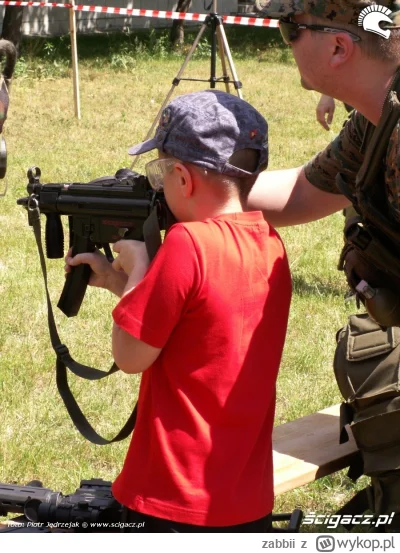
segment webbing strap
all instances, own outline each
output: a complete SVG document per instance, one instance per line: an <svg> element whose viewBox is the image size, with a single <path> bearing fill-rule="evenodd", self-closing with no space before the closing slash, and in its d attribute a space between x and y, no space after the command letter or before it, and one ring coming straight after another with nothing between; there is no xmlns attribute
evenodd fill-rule
<svg viewBox="0 0 400 553"><path fill-rule="evenodd" d="M151 261L156 254L158 250L161 245L161 238L159 222L158 213L158 203L151 212L149 216L146 220L143 225L143 235L145 243L148 256Z"/></svg>

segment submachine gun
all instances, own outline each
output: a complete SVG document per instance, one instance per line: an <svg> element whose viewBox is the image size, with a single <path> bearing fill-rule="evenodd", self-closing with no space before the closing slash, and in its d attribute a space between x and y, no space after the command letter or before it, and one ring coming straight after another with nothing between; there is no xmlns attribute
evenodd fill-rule
<svg viewBox="0 0 400 553"><path fill-rule="evenodd" d="M151 249L151 240L146 233L145 222L155 208L160 229L166 227L168 213L163 194L152 190L146 177L125 169L118 170L114 177L103 177L87 183L70 183L42 184L40 180L41 172L38 167L31 167L27 174L29 180L27 188L29 196L18 200L17 204L27 207L33 227L35 209L46 216L45 237L47 259L64 258L64 239L61 215L68 216L70 235L69 245L72 249L72 257L79 253L92 252L97 248L102 248L111 262L112 256L109 244L123 239L146 240L149 256L153 257L156 252ZM58 305L62 312L69 317L77 315L84 297L90 274L90 266L84 264L70 269Z"/></svg>
<svg viewBox="0 0 400 553"><path fill-rule="evenodd" d="M45 283L48 311L48 320L51 342L56 354L56 378L58 390L75 425L84 437L99 445L103 445L126 438L133 430L136 418L136 408L119 434L111 440L104 439L91 426L82 412L69 388L66 367L83 379L98 380L119 370L115 363L107 373L76 362L71 356L67 347L62 344L57 331L47 284L47 272L41 237L40 214L46 215L45 238L47 258L64 258L64 237L61 216L67 216L69 224L69 245L72 249L72 256L102 248L111 263L113 258L109 244L122 239L144 240L150 260L154 257L161 243L161 230L167 230L175 220L165 201L163 193L152 189L146 177L127 169L121 169L113 176L99 178L87 183L54 183L44 184L40 182L41 170L37 167L32 167L27 174L29 182L27 188L29 196L16 201L27 209L29 223L33 228ZM89 265L83 264L70 269L57 307L68 317L77 315L85 294L91 270Z"/></svg>

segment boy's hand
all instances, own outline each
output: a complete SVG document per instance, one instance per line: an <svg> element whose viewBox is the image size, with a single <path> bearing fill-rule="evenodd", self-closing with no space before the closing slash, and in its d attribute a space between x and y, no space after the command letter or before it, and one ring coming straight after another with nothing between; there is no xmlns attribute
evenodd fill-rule
<svg viewBox="0 0 400 553"><path fill-rule="evenodd" d="M130 276L135 269L135 273L141 273L145 274L150 263L145 243L137 240L120 240L113 245L113 251L119 254L112 264L114 271L123 271L126 275Z"/></svg>
<svg viewBox="0 0 400 553"><path fill-rule="evenodd" d="M72 267L82 264L89 264L92 270L89 281L89 285L96 287L104 288L112 292L120 297L122 294L127 281L127 278L125 274L116 272L113 268L112 264L108 261L104 254L97 250L92 253L84 253L71 257L72 249L70 249L65 258L65 272L69 273Z"/></svg>

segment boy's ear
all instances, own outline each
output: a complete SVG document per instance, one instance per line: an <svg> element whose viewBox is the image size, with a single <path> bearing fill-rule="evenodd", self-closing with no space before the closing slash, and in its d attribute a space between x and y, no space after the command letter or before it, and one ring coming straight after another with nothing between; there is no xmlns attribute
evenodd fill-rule
<svg viewBox="0 0 400 553"><path fill-rule="evenodd" d="M182 194L184 198L189 198L193 193L193 179L191 174L187 168L183 164L179 162L175 164L174 169L176 171L177 177L179 180L178 187Z"/></svg>

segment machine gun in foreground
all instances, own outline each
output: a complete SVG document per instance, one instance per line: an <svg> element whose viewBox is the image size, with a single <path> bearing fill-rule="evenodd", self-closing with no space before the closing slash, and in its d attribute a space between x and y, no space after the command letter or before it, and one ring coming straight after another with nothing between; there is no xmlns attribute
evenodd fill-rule
<svg viewBox="0 0 400 553"><path fill-rule="evenodd" d="M111 489L111 482L100 479L81 480L80 486L73 494L67 495L44 488L40 482L36 481L32 482L26 486L12 485L0 483L0 516L7 516L9 513L23 515L24 519L19 519L5 526L3 531L23 531L27 529L31 531L48 531L52 528L59 530L68 530L78 532L119 532L124 526L122 522L123 508L113 497Z"/></svg>
<svg viewBox="0 0 400 553"><path fill-rule="evenodd" d="M86 532L121 532L136 523L125 523L125 509L112 495L111 482L100 479L82 480L80 487L73 494L64 496L61 492L55 492L47 488L43 488L41 483L36 481L32 482L26 486L11 485L0 483L0 516L6 516L11 513L23 515L23 520L10 521L10 526L5 526L4 531L19 532L28 531L35 532L56 530L61 531ZM287 528L274 528L274 532L299 532L303 514L301 510L296 509L292 514L273 514L273 522L288 522ZM141 525L146 524L138 522L135 527L140 531Z"/></svg>

